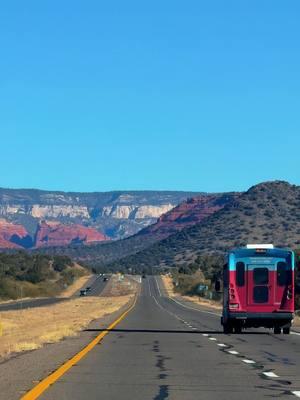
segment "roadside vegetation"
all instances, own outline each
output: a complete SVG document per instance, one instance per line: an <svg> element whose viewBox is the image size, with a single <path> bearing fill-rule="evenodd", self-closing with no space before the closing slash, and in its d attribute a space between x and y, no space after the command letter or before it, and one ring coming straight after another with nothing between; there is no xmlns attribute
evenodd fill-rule
<svg viewBox="0 0 300 400"><path fill-rule="evenodd" d="M0 299L4 300L28 297L53 296L57 295L73 283L78 278L87 274L88 272L85 268L73 263L69 257L63 256L52 256L37 254L29 254L23 251L12 254L0 253Z"/></svg>

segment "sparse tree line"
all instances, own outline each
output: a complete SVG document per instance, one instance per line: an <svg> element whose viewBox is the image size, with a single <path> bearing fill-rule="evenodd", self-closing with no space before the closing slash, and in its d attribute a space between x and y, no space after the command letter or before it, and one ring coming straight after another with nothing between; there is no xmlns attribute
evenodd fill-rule
<svg viewBox="0 0 300 400"><path fill-rule="evenodd" d="M72 260L68 257L64 256L51 256L39 254L31 254L22 251L12 254L0 253L0 299L16 299L22 297L50 296L58 294L61 290L72 283L77 277L83 273L80 269L74 267Z"/></svg>

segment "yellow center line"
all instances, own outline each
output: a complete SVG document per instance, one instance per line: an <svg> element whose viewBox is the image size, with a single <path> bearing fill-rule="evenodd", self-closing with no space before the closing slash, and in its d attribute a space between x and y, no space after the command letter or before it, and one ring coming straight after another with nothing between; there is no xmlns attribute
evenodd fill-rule
<svg viewBox="0 0 300 400"><path fill-rule="evenodd" d="M133 309L135 305L137 300L137 296L136 296L133 304L117 319L112 323L109 326L106 330L102 332L85 347L79 352L48 376L41 381L21 398L20 400L34 400L38 398L42 393L46 391L48 387L54 383L71 368L78 362L100 342L116 325L124 319L129 312Z"/></svg>

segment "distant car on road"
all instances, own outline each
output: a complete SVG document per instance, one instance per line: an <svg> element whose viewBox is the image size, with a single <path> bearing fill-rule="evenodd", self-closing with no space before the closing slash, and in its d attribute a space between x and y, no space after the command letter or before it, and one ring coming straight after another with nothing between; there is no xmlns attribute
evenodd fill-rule
<svg viewBox="0 0 300 400"><path fill-rule="evenodd" d="M87 294L87 290L86 289L82 289L81 291L80 289L80 296L86 296Z"/></svg>
<svg viewBox="0 0 300 400"><path fill-rule="evenodd" d="M86 291L91 291L91 287L89 285L87 288L86 286Z"/></svg>
<svg viewBox="0 0 300 400"><path fill-rule="evenodd" d="M109 278L105 277L103 278L103 282L105 282L109 280L107 279Z"/></svg>
<svg viewBox="0 0 300 400"><path fill-rule="evenodd" d="M143 273L142 278L146 278L146 275L144 274Z"/></svg>

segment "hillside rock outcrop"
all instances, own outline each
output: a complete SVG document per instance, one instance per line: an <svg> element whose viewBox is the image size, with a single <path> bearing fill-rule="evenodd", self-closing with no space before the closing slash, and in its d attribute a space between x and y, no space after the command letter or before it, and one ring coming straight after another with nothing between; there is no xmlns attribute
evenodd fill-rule
<svg viewBox="0 0 300 400"><path fill-rule="evenodd" d="M4 219L0 219L0 248L18 248L31 247L32 243L32 239L25 228L19 224L14 224Z"/></svg>
<svg viewBox="0 0 300 400"><path fill-rule="evenodd" d="M98 242L102 242L108 239L103 234L92 228L76 224L70 224L68 225L53 221L42 221L39 225L36 235L35 246L36 248L54 246L64 246L76 243L88 244Z"/></svg>

